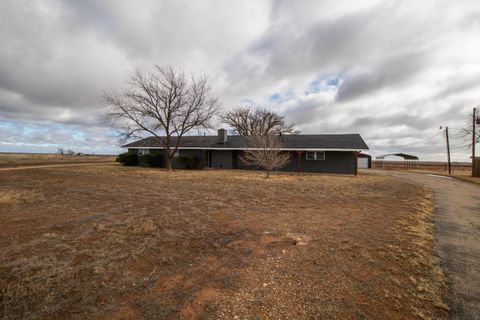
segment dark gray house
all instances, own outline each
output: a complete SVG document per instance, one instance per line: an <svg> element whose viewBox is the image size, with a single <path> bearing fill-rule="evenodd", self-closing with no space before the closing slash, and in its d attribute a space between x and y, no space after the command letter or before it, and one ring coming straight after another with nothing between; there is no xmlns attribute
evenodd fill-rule
<svg viewBox="0 0 480 320"><path fill-rule="evenodd" d="M283 146L281 150L291 153L291 161L280 170L285 171L329 173L348 174L356 174L358 166L357 157L361 150L368 150L367 145L359 134L313 134L309 135L300 134L296 135L285 135L281 137ZM218 136L186 136L182 137L176 157L187 155L197 156L197 168L209 167L214 168L237 169L247 169L240 159L246 144L245 137L236 135L228 137L226 129L218 129ZM161 139L156 137L150 137L121 146L131 152L136 152L140 155L159 152L163 153ZM174 159L173 168L182 168L181 164Z"/></svg>

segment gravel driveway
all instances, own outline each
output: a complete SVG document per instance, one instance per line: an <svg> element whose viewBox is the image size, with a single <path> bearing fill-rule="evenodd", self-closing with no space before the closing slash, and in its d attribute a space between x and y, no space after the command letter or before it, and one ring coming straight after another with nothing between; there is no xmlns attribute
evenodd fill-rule
<svg viewBox="0 0 480 320"><path fill-rule="evenodd" d="M435 202L436 250L442 261L442 266L446 272L449 283L445 299L450 308L450 319L480 319L480 186L447 177L433 175L390 171L372 170L371 173L391 176L426 186L434 190L435 194Z"/></svg>

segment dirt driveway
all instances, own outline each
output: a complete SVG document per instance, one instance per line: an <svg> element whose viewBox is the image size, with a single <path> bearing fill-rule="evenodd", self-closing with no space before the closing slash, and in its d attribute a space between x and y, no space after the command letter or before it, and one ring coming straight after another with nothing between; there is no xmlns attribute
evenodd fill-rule
<svg viewBox="0 0 480 320"><path fill-rule="evenodd" d="M401 172L374 170L373 174L382 174L409 181L429 187L435 191L435 204L436 250L442 260L442 264L448 276L449 283L446 301L450 308L450 319L480 319L480 186L446 177L433 175Z"/></svg>

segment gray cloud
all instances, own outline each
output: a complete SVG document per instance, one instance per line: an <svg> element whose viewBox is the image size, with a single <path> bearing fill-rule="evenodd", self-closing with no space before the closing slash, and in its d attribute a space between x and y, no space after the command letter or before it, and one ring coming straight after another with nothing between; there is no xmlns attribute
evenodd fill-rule
<svg viewBox="0 0 480 320"><path fill-rule="evenodd" d="M425 53L417 50L417 51L391 57L386 61L371 69L358 72L353 71L351 75L347 77L338 90L336 99L339 101L344 101L358 97L389 86L397 86L408 81L413 82L416 74L421 71L426 62Z"/></svg>

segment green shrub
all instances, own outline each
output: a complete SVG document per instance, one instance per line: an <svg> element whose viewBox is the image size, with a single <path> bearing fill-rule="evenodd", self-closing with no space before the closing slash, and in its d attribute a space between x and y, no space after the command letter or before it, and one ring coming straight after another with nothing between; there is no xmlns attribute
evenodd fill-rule
<svg viewBox="0 0 480 320"><path fill-rule="evenodd" d="M198 163L198 157L194 155L184 155L186 156L182 156L178 157L178 163L183 164L185 167L185 169L195 169Z"/></svg>
<svg viewBox="0 0 480 320"><path fill-rule="evenodd" d="M142 155L138 156L138 161L137 165L142 166L148 166L147 161L146 163L147 157L149 155Z"/></svg>
<svg viewBox="0 0 480 320"><path fill-rule="evenodd" d="M144 155L144 162L148 165L152 167L162 167L163 165L163 161L164 159L162 154L160 153L154 153L150 154Z"/></svg>
<svg viewBox="0 0 480 320"><path fill-rule="evenodd" d="M136 152L128 152L120 154L119 154L116 160L118 162L125 166L134 166L138 164L139 157L138 156Z"/></svg>

